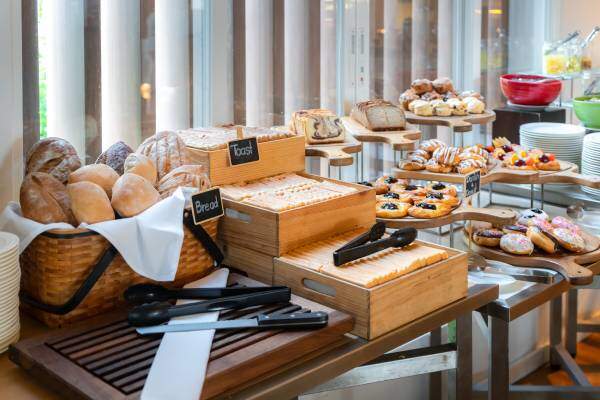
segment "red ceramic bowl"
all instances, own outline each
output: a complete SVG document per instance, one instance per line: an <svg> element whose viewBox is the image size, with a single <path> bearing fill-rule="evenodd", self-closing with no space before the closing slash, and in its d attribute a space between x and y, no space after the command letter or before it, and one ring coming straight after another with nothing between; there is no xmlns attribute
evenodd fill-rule
<svg viewBox="0 0 600 400"><path fill-rule="evenodd" d="M561 90L562 84L560 80L546 77L539 75L513 74L507 74L500 77L500 85L503 93L511 103L520 105L539 106L544 106L549 104L557 98Z"/></svg>

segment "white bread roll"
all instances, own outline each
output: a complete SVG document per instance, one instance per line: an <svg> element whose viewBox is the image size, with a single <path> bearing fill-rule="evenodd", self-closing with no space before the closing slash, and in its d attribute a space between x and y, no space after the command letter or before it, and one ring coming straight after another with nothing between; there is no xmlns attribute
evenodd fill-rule
<svg viewBox="0 0 600 400"><path fill-rule="evenodd" d="M155 165L153 161L148 157L142 154L136 153L131 153L126 157L124 164L124 173L132 173L140 176L148 180L153 186L156 185L157 177L157 170Z"/></svg>
<svg viewBox="0 0 600 400"><path fill-rule="evenodd" d="M91 164L80 168L70 174L68 180L69 184L85 181L95 183L101 187L107 194L110 199L111 196L112 188L114 184L119 177L118 173L111 167L105 164Z"/></svg>
<svg viewBox="0 0 600 400"><path fill-rule="evenodd" d="M112 192L113 194L111 203L114 209L123 217L132 217L142 212L160 200L159 193L149 181L136 174L130 173L124 173L117 181L113 187Z"/></svg>
<svg viewBox="0 0 600 400"><path fill-rule="evenodd" d="M92 182L86 181L82 181L67 185L67 190L71 200L71 205L73 213L78 224L83 222L91 224L115 219L114 211L111 206L110 201L104 189L100 186Z"/></svg>

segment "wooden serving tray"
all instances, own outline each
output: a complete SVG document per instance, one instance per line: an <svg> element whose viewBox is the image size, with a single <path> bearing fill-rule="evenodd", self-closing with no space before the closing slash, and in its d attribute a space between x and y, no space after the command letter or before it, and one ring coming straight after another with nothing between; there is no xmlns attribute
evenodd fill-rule
<svg viewBox="0 0 600 400"><path fill-rule="evenodd" d="M494 112L486 109L482 114L470 114L463 116L450 116L446 117L434 116L420 116L409 111L405 111L406 121L412 124L427 125L446 126L451 128L455 132L468 132L472 130L472 124L484 124L495 121L496 116Z"/></svg>
<svg viewBox="0 0 600 400"><path fill-rule="evenodd" d="M418 130L382 131L374 131L370 130L352 118L350 117L342 117L342 121L347 131L360 142L365 142L384 143L390 145L393 150L413 150L416 148L418 141L421 137L421 132Z"/></svg>
<svg viewBox="0 0 600 400"><path fill-rule="evenodd" d="M459 221L473 220L487 222L497 225L507 225L513 223L517 215L514 211L506 209L490 208L476 208L466 205L462 205L452 210L450 214L436 218L426 219L419 219L408 216L401 218L393 219L377 218L377 220L385 223L386 227L395 229L407 227L413 227L417 229L435 228Z"/></svg>
<svg viewBox="0 0 600 400"><path fill-rule="evenodd" d="M287 172L303 171L305 167L305 136L293 136L291 137L257 143L260 159L255 162L233 166L230 165L228 149L222 149L210 151L198 149L190 146L186 147L190 156L192 164L203 165L209 176L210 181L213 186L236 183L237 182L258 179Z"/></svg>
<svg viewBox="0 0 600 400"><path fill-rule="evenodd" d="M342 143L318 144L306 144L305 151L305 155L324 158L329 160L329 166L348 166L353 164L353 158L352 154L362 151L362 143L358 141L351 135L346 135L345 141Z"/></svg>
<svg viewBox="0 0 600 400"><path fill-rule="evenodd" d="M583 265L594 263L600 261L600 239L586 232L582 231L582 235L586 243L586 249L580 253L572 253L563 251L553 254L548 254L536 249L532 255L516 255L507 253L499 248L493 248L477 245L471 241L471 249L482 256L488 259L500 261L513 265L522 267L545 268L559 272L568 279L571 284L576 285L585 285L590 284L593 280L593 275L592 271ZM465 240L468 244L469 239L467 231L465 228Z"/></svg>
<svg viewBox="0 0 600 400"><path fill-rule="evenodd" d="M345 243L358 235L361 231L351 231L330 240L326 245L318 247L312 246L274 259L274 284L289 286L294 293L350 314L355 318L355 325L352 333L366 339L373 339L459 299L467 296L467 256L464 252L430 243L419 241L415 242L425 246L446 250L449 258L397 277L381 284L368 288L306 266L318 264L333 258L333 252L340 242ZM365 259L364 263L376 269L381 267L381 263L389 262L384 254L375 261Z"/></svg>
<svg viewBox="0 0 600 400"><path fill-rule="evenodd" d="M375 222L375 190L366 186L340 181L300 172L299 175L322 181L328 180L338 184L355 188L355 192L328 200L280 212L265 209L249 204L227 199L223 199L225 214L219 221L219 237L225 245L231 244L240 246L273 256L278 256L295 248L320 239L325 238L337 233L361 227L369 227Z"/></svg>
<svg viewBox="0 0 600 400"><path fill-rule="evenodd" d="M102 316L79 325L55 331L39 337L21 341L10 347L9 357L16 363L28 371L36 378L54 388L64 396L71 399L112 400L138 399L160 342L160 337L140 336L128 325L122 313ZM258 381L272 371L282 372L294 360L319 354L325 348L329 349L344 342L343 335L352 329L353 319L347 314L333 310L305 299L292 295L292 303L251 308L221 313L220 319L249 318L259 313L281 313L317 311L326 311L329 315L329 325L323 329L310 331L252 330L219 331L215 334L201 399L211 398L234 388ZM256 282L232 273L230 282L245 285L258 285Z"/></svg>

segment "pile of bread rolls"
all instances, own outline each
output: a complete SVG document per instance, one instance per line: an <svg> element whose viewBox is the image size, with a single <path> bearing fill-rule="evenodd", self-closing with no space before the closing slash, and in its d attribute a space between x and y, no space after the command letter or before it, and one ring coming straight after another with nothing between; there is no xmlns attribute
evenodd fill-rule
<svg viewBox="0 0 600 400"><path fill-rule="evenodd" d="M210 183L201 165L192 165L185 145L175 132L164 131L146 139L135 152L124 142L115 143L99 156L95 164L83 166L75 148L66 140L54 137L43 139L33 145L27 156L25 175L20 192L22 216L42 223L66 222L74 226L84 223L90 224L112 220L118 217L132 217L144 211L160 200L169 196L179 187L186 187L201 191L210 188Z"/></svg>

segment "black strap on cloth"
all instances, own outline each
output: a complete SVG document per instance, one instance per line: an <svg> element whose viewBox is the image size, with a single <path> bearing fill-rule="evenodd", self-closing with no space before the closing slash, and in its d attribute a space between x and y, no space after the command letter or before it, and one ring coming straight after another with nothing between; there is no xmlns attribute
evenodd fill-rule
<svg viewBox="0 0 600 400"><path fill-rule="evenodd" d="M216 266L220 266L224 259L224 255L223 254L215 242L212 238L200 224L198 225L195 224L193 218L192 213L188 211L184 211L183 223L202 244L206 251L210 254L213 259Z"/></svg>
<svg viewBox="0 0 600 400"><path fill-rule="evenodd" d="M23 303L46 312L54 314L63 315L75 309L85 298L113 260L119 253L111 243L101 257L90 273L79 288L67 302L61 305L52 305L38 301L31 297L26 293L22 291L20 293L20 299Z"/></svg>
<svg viewBox="0 0 600 400"><path fill-rule="evenodd" d="M21 290L20 294L20 300L27 305L52 314L64 315L75 309L86 297L114 259L118 254L116 248L111 244L103 254L90 273L79 288L67 302L61 305L51 305L37 300ZM190 212L184 212L184 216L183 221L185 225L202 244L214 260L215 267L222 263L224 256L212 238L204 229L201 225L195 225L192 216Z"/></svg>

